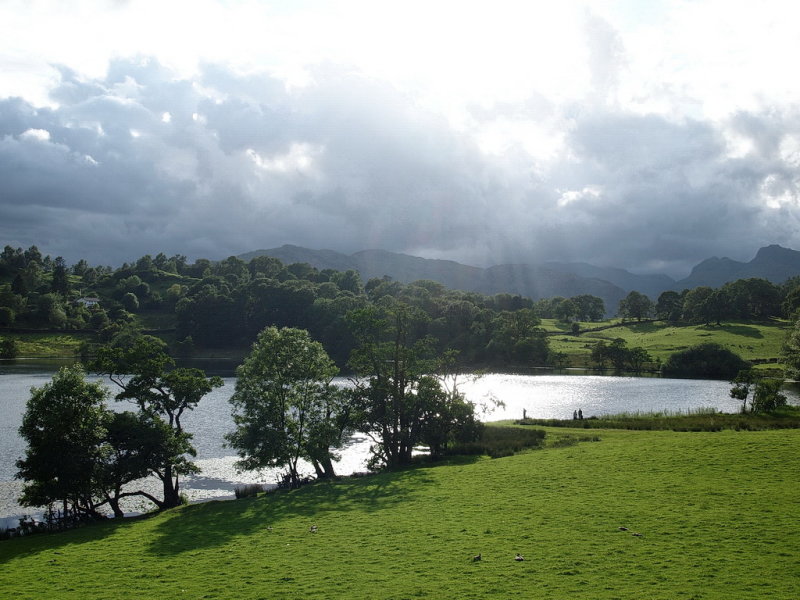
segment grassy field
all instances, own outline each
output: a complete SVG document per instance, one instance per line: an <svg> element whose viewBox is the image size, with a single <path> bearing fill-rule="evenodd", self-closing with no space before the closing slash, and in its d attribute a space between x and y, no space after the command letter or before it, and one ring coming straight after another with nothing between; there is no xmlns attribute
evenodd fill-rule
<svg viewBox="0 0 800 600"><path fill-rule="evenodd" d="M61 334L47 333L3 334L0 337L16 340L19 348L18 358L70 358L75 357L79 347L83 341L95 339L95 333L81 333Z"/></svg>
<svg viewBox="0 0 800 600"><path fill-rule="evenodd" d="M613 341L616 337L624 339L629 347L642 346L655 358L664 361L673 353L701 343L715 342L735 352L747 360L775 362L780 359L782 346L790 323L782 321L775 321L770 323L724 323L720 325L696 325L674 326L661 322L637 324L633 322L600 331L583 333L579 336L565 335L553 335L548 338L552 349L569 354L573 366L588 366L592 346L599 340ZM552 320L543 320L543 327L548 331L562 331L564 326ZM603 324L581 324L582 328L594 328Z"/></svg>
<svg viewBox="0 0 800 600"><path fill-rule="evenodd" d="M733 599L796 598L800 583L800 537L797 483L800 479L800 431L691 433L595 430L601 440L539 450L496 460L481 458L325 484L250 499L192 505L144 519L105 523L69 532L0 542L0 588L4 597L21 599L182 598L426 598ZM548 429L548 437L584 436L585 430Z"/></svg>

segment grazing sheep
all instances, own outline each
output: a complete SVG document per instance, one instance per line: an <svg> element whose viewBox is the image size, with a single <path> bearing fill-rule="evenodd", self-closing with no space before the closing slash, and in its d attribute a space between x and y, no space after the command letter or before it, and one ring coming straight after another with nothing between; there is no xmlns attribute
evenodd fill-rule
<svg viewBox="0 0 800 600"><path fill-rule="evenodd" d="M638 532L633 532L632 535L637 537L641 537L644 535Z"/></svg>
<svg viewBox="0 0 800 600"><path fill-rule="evenodd" d="M628 528L626 527L621 526L617 529L619 529L619 531L628 531Z"/></svg>
<svg viewBox="0 0 800 600"><path fill-rule="evenodd" d="M516 561L524 561L524 557L521 554L517 553L514 559Z"/></svg>
<svg viewBox="0 0 800 600"><path fill-rule="evenodd" d="M481 561L482 559L482 557L480 553L474 556L473 555L472 561L474 562Z"/></svg>
<svg viewBox="0 0 800 600"><path fill-rule="evenodd" d="M312 533L316 533L318 529L317 525L312 525L309 531Z"/></svg>

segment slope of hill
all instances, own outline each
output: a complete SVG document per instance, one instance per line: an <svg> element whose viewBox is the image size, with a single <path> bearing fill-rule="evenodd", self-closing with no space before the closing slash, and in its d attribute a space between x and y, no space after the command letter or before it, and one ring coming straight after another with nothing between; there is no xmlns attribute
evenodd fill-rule
<svg viewBox="0 0 800 600"><path fill-rule="evenodd" d="M554 270L569 273L573 273L577 276L603 280L615 285L627 292L635 290L655 299L659 294L675 285L675 280L667 275L659 274L635 274L621 268L600 267L586 263L572 263L552 261L545 263L545 266Z"/></svg>
<svg viewBox="0 0 800 600"><path fill-rule="evenodd" d="M246 261L258 255L272 256L288 264L295 262L305 262L320 270L328 268L339 270L352 269L358 271L364 281L374 277L388 276L395 280L406 283L422 279L437 281L450 288L487 294L506 293L519 294L536 300L554 296L570 297L581 294L591 294L602 298L609 312L614 312L627 291L607 281L537 265L500 265L484 269L447 260L428 259L380 250L367 250L348 255L328 250L312 250L289 245L278 248L254 251L238 257Z"/></svg>
<svg viewBox="0 0 800 600"><path fill-rule="evenodd" d="M591 294L602 298L609 313L614 313L620 300L631 290L642 292L655 300L662 291L689 289L700 286L719 287L730 281L753 277L764 278L779 284L791 277L800 275L800 252L774 245L761 248L753 259L747 263L725 258L709 258L696 265L689 276L678 281L661 274L640 275L621 269L595 266L587 263L551 262L539 264L506 264L483 268L461 264L455 261L428 259L381 250L366 250L349 255L329 250L315 250L286 244L279 248L253 251L239 256L243 261L261 255L276 257L287 264L305 262L318 269L357 270L364 281L371 278L387 276L404 283L425 279L437 281L450 288L487 294L506 293L519 294L536 300L556 296L570 297L581 294Z"/></svg>

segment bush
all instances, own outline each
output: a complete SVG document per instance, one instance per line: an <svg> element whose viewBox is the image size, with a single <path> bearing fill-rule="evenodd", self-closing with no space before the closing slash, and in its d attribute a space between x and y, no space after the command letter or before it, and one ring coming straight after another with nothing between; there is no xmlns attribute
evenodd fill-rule
<svg viewBox="0 0 800 600"><path fill-rule="evenodd" d="M778 380L761 380L756 385L754 396L751 402L752 408L752 412L756 413L763 412L772 412L787 404L787 398L784 394L780 393L782 382Z"/></svg>
<svg viewBox="0 0 800 600"><path fill-rule="evenodd" d="M662 368L662 374L668 376L690 378L727 379L732 380L742 370L747 369L751 366L735 353L715 343L706 343L695 346L683 351L672 354Z"/></svg>
<svg viewBox="0 0 800 600"><path fill-rule="evenodd" d="M14 311L11 307L2 306L0 309L0 326L10 326L14 323L16 316Z"/></svg>
<svg viewBox="0 0 800 600"><path fill-rule="evenodd" d="M0 358L5 359L12 359L18 357L19 349L16 340L12 339L0 339Z"/></svg>
<svg viewBox="0 0 800 600"><path fill-rule="evenodd" d="M264 486L261 484L244 484L235 486L234 490L235 496L237 499L249 497L255 497L259 493L264 492Z"/></svg>
<svg viewBox="0 0 800 600"><path fill-rule="evenodd" d="M479 440L456 445L447 451L447 455L487 455L493 458L508 456L527 449L539 448L543 446L546 432L538 429L525 429L514 427L501 427L489 426L483 428L481 436Z"/></svg>

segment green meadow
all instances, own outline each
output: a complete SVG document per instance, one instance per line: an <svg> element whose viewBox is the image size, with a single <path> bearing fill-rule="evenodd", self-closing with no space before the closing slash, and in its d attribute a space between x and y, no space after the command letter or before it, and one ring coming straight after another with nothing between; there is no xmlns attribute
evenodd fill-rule
<svg viewBox="0 0 800 600"><path fill-rule="evenodd" d="M790 323L778 320L766 323L724 323L720 325L670 325L664 322L644 323L627 322L623 325L597 331L588 331L578 336L568 335L568 327L553 320L543 320L544 330L554 333L564 331L564 335L552 335L548 338L552 350L566 353L574 366L589 366L591 349L597 341L602 340L609 342L617 338L623 338L629 347L643 346L656 360L665 361L671 354L702 343L715 342L733 351L746 360L775 363L781 359L783 345ZM600 327L605 323L580 323L582 330Z"/></svg>
<svg viewBox="0 0 800 600"><path fill-rule="evenodd" d="M449 463L313 485L247 499L191 505L148 517L99 524L76 530L0 542L0 589L3 597L23 599L214 598L248 599L265 598L437 598L732 599L797 598L800 581L800 500L800 430L694 432L594 430L547 429L548 447L508 457L455 459Z"/></svg>
<svg viewBox="0 0 800 600"><path fill-rule="evenodd" d="M0 337L16 340L18 349L18 356L22 358L75 358L82 342L94 340L95 335L91 333L24 333L4 334Z"/></svg>

